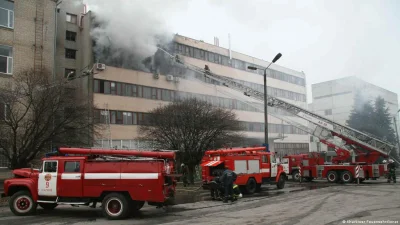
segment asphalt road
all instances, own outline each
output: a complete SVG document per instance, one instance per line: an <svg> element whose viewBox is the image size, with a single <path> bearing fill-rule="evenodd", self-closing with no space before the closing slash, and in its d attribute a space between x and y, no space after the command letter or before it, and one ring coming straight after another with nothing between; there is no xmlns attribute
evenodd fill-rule
<svg viewBox="0 0 400 225"><path fill-rule="evenodd" d="M389 184L382 182L372 182L360 185L337 185L326 187L326 182L314 184L290 184L282 190L276 190L274 186L253 197L244 198L235 203L224 204L220 202L206 201L176 205L170 208L168 212L150 207L145 206L140 213L126 220L114 221L105 220L101 215L101 209L91 209L86 207L74 208L67 206L58 208L51 212L46 212L38 208L37 215L26 217L14 217L7 207L0 208L0 224L43 224L54 225L69 224L122 225L126 224L151 225L162 224L166 225L207 224L213 225L222 224L232 225L237 224L249 225L262 224L282 224L286 225L301 224L309 225L330 224L343 224L358 221L363 222L388 220L400 222L400 192L398 184ZM383 224L396 224L394 223L379 223Z"/></svg>

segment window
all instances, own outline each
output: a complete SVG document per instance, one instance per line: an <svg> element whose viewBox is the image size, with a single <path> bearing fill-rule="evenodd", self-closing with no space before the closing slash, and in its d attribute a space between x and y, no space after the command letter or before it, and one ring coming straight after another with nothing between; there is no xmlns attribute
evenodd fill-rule
<svg viewBox="0 0 400 225"><path fill-rule="evenodd" d="M109 123L113 124L116 124L116 111L112 111L110 112L111 114L111 122Z"/></svg>
<svg viewBox="0 0 400 225"><path fill-rule="evenodd" d="M276 159L275 155L270 155L271 161L271 163L276 163Z"/></svg>
<svg viewBox="0 0 400 225"><path fill-rule="evenodd" d="M76 59L76 50L72 49L65 49L65 57L71 59Z"/></svg>
<svg viewBox="0 0 400 225"><path fill-rule="evenodd" d="M66 21L72 23L76 24L77 22L77 15L67 13L66 16Z"/></svg>
<svg viewBox="0 0 400 225"><path fill-rule="evenodd" d="M65 68L65 78L67 78L71 79L75 77L76 77L76 70L74 69L69 69Z"/></svg>
<svg viewBox="0 0 400 225"><path fill-rule="evenodd" d="M128 96L132 96L132 85L128 84L126 84L125 87L125 94L123 95Z"/></svg>
<svg viewBox="0 0 400 225"><path fill-rule="evenodd" d="M11 74L12 74L13 55L12 48L13 47L8 46L0 45L0 73Z"/></svg>
<svg viewBox="0 0 400 225"><path fill-rule="evenodd" d="M75 172L80 172L80 162L76 161L77 162L65 162L64 168L64 172L75 173L73 172L77 173Z"/></svg>
<svg viewBox="0 0 400 225"><path fill-rule="evenodd" d="M123 112L123 124L130 125L132 125L132 113L130 112Z"/></svg>
<svg viewBox="0 0 400 225"><path fill-rule="evenodd" d="M326 110L325 111L325 115L332 115L332 109L328 109Z"/></svg>
<svg viewBox="0 0 400 225"><path fill-rule="evenodd" d="M67 29L66 34L66 40L73 41L75 42L76 41L76 37L77 33L76 32L68 31Z"/></svg>
<svg viewBox="0 0 400 225"><path fill-rule="evenodd" d="M94 93L101 93L100 90L100 81L98 80L94 80Z"/></svg>
<svg viewBox="0 0 400 225"><path fill-rule="evenodd" d="M109 94L111 93L111 86L109 81L105 81L104 84L104 92L102 93Z"/></svg>
<svg viewBox="0 0 400 225"><path fill-rule="evenodd" d="M150 87L143 87L143 97L149 99L151 99L152 95L152 92Z"/></svg>
<svg viewBox="0 0 400 225"><path fill-rule="evenodd" d="M115 82L111 82L111 94L114 95L116 94L116 86Z"/></svg>
<svg viewBox="0 0 400 225"><path fill-rule="evenodd" d="M117 111L116 114L116 124L123 124L123 113L121 111Z"/></svg>
<svg viewBox="0 0 400 225"><path fill-rule="evenodd" d="M264 163L268 163L268 159L267 155L263 155L262 158L262 162Z"/></svg>
<svg viewBox="0 0 400 225"><path fill-rule="evenodd" d="M6 0L0 0L0 26L6 27L9 28L13 28L14 22L14 2Z"/></svg>
<svg viewBox="0 0 400 225"><path fill-rule="evenodd" d="M46 173L53 173L57 172L57 161L45 161L44 164L44 170L42 170Z"/></svg>

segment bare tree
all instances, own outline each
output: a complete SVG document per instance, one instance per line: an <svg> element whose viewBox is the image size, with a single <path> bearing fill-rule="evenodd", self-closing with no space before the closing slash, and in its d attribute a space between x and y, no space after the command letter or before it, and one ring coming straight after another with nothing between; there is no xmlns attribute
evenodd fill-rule
<svg viewBox="0 0 400 225"><path fill-rule="evenodd" d="M189 166L189 170L192 175L195 166L199 164L203 156L205 150L213 148L219 148L225 146L231 146L242 142L243 134L240 132L242 128L237 120L235 113L221 108L217 108L206 102L193 98L174 102L168 105L159 107L151 111L145 119L146 124L139 129L143 139L150 140L158 143L160 148L168 149L179 150L179 154L180 160L184 162Z"/></svg>
<svg viewBox="0 0 400 225"><path fill-rule="evenodd" d="M32 70L26 70L16 75L8 82L3 84L0 88L0 104L3 104L3 113L0 117L0 154L4 156L10 161L10 169L26 167L40 153L50 152L51 146L86 146L91 145L92 136L95 129L92 117L92 103L83 97L76 95L74 86L64 80L52 81L51 74L47 71L40 73L36 73Z"/></svg>

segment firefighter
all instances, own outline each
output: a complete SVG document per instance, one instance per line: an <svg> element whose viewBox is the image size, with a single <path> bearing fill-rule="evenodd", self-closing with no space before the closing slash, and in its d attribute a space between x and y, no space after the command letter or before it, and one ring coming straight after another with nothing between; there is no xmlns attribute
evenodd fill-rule
<svg viewBox="0 0 400 225"><path fill-rule="evenodd" d="M220 178L220 182L223 183L225 191L224 189L224 191L225 197L223 202L226 203L227 203L230 199L232 203L234 201L233 194L233 183L235 182L237 175L231 170L229 168L226 164L225 166L225 170Z"/></svg>
<svg viewBox="0 0 400 225"><path fill-rule="evenodd" d="M188 185L188 168L183 162L181 165L182 176L184 188L185 187Z"/></svg>
<svg viewBox="0 0 400 225"><path fill-rule="evenodd" d="M386 182L390 183L392 179L395 184L396 182L396 173L395 175L396 166L393 160L391 159L389 159L389 162L387 166L388 170L388 181Z"/></svg>

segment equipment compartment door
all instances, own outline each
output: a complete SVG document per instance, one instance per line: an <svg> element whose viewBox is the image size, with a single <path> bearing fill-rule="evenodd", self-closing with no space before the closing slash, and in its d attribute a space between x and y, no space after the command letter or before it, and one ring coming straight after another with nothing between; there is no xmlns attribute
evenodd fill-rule
<svg viewBox="0 0 400 225"><path fill-rule="evenodd" d="M63 164L64 165L59 165L61 166L63 170L62 172L60 181L61 185L59 185L59 192L58 196L63 197L82 197L83 193L83 184L82 179L83 165L83 161L75 160L65 160Z"/></svg>
<svg viewBox="0 0 400 225"><path fill-rule="evenodd" d="M247 164L246 160L235 160L234 163L235 168L234 172L239 175L240 174L246 174L247 172Z"/></svg>
<svg viewBox="0 0 400 225"><path fill-rule="evenodd" d="M43 165L41 173L39 173L38 180L38 195L41 196L50 196L54 197L57 196L57 189L58 161L54 160L47 160L43 162Z"/></svg>
<svg viewBox="0 0 400 225"><path fill-rule="evenodd" d="M248 174L260 173L260 161L258 160L248 160Z"/></svg>
<svg viewBox="0 0 400 225"><path fill-rule="evenodd" d="M270 157L271 161L270 159L271 163L271 177L276 177L277 175L277 164L275 155L270 154L272 155Z"/></svg>

